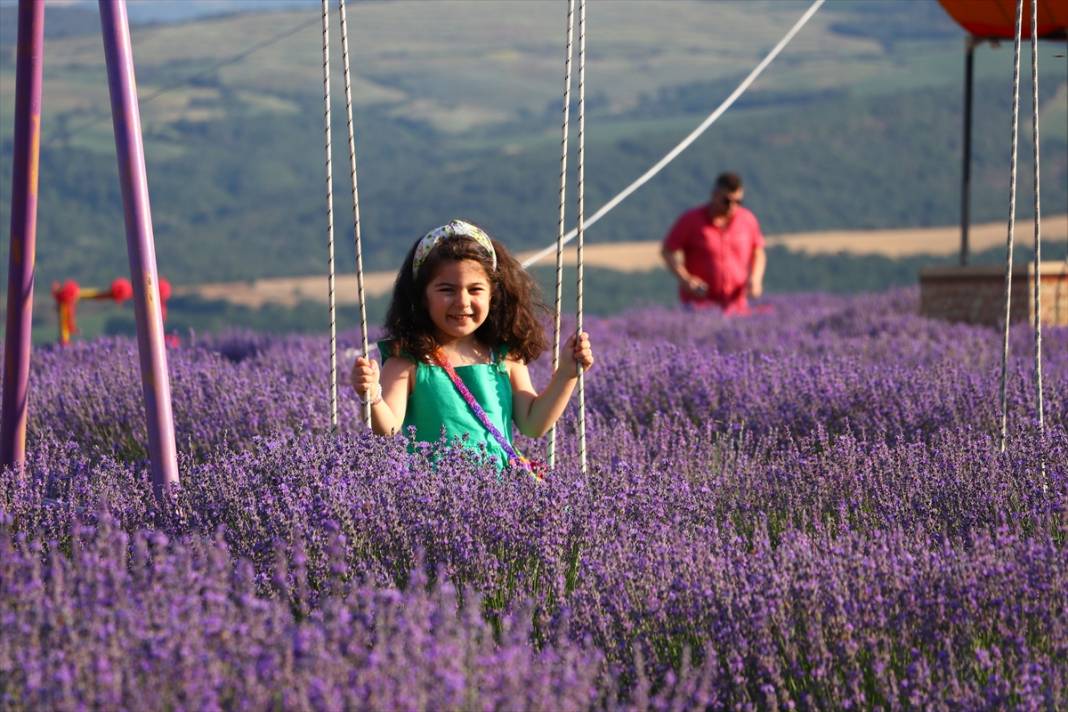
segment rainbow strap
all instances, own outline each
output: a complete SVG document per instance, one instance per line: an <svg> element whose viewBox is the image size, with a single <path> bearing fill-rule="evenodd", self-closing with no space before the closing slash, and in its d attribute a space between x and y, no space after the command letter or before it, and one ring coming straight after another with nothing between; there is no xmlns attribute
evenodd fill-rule
<svg viewBox="0 0 1068 712"><path fill-rule="evenodd" d="M432 356L437 365L444 369L454 386L472 411L486 429L491 433L508 456L511 462L516 463L531 474L536 479L540 481L543 477L531 461L520 454L494 424L477 400L460 378L456 371L440 348L436 348Z"/></svg>

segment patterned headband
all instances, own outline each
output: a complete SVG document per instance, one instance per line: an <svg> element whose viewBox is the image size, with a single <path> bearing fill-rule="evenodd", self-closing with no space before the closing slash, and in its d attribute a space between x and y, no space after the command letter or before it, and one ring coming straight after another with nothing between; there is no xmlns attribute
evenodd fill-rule
<svg viewBox="0 0 1068 712"><path fill-rule="evenodd" d="M497 269L497 257L491 241L487 233L478 227L462 220L456 219L431 231L421 238L414 252L412 269L413 277L417 276L420 268L434 248L443 240L449 238L468 238L473 240L487 252L491 260L493 270Z"/></svg>

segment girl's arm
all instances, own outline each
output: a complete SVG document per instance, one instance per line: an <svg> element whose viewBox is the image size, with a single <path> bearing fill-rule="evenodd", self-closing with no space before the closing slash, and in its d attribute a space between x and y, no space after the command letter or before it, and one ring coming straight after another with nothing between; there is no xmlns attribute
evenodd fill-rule
<svg viewBox="0 0 1068 712"><path fill-rule="evenodd" d="M519 361L509 361L509 370L513 393L513 418L520 432L531 437L541 437L553 427L563 412L578 381L577 370L580 363L585 370L592 366L594 361L588 335L584 332L577 339L573 334L562 351L560 364L544 391L539 395L535 390L531 381L527 365Z"/></svg>
<svg viewBox="0 0 1068 712"><path fill-rule="evenodd" d="M372 428L375 433L381 435L392 435L398 433L405 419L407 401L413 381L412 376L415 370L415 364L402 357L389 358L381 368L381 374L377 361L361 357L357 359L353 369L351 379L353 387L361 398L370 398L373 403L371 408Z"/></svg>

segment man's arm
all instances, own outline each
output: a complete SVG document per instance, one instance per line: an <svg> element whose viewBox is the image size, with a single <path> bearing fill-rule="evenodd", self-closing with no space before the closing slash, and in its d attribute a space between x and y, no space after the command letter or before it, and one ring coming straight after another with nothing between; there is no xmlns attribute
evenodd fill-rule
<svg viewBox="0 0 1068 712"><path fill-rule="evenodd" d="M661 249L661 255L669 271L676 276L683 288L694 295L703 295L707 290L707 285L704 281L688 272L685 266L685 256L683 250L672 250L666 246Z"/></svg>
<svg viewBox="0 0 1068 712"><path fill-rule="evenodd" d="M763 281L766 265L766 253L764 247L757 247L754 252L751 265L749 279L749 295L755 298L762 296L763 288Z"/></svg>

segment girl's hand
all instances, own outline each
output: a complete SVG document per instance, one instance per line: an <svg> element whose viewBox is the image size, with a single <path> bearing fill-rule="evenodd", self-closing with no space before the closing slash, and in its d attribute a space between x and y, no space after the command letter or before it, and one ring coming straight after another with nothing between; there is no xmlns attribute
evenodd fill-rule
<svg viewBox="0 0 1068 712"><path fill-rule="evenodd" d="M378 363L374 360L366 357L357 357L350 375L350 381L358 396L364 401L381 398L380 371Z"/></svg>
<svg viewBox="0 0 1068 712"><path fill-rule="evenodd" d="M577 335L573 335L568 339L566 351L571 354L571 361L577 369L580 365L583 371L587 370L593 365L594 361L588 333L583 332Z"/></svg>

